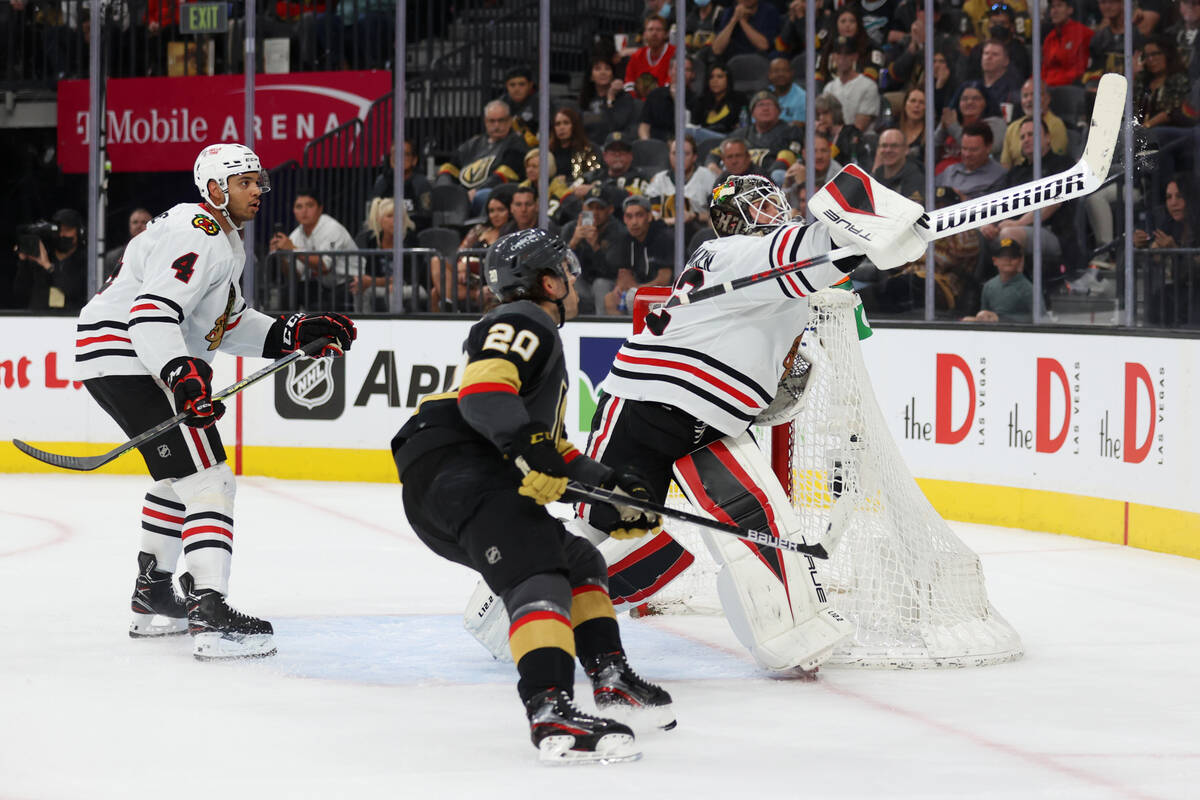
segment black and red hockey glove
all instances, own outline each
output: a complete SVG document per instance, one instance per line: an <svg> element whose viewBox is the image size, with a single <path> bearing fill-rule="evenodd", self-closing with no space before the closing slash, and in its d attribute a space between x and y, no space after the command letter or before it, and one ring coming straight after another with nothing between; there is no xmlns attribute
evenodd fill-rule
<svg viewBox="0 0 1200 800"><path fill-rule="evenodd" d="M177 412L189 412L192 416L185 419L183 423L192 427L203 428L213 425L226 412L223 402L212 400L212 368L203 360L188 356L180 356L166 363L161 373L161 378L174 395Z"/></svg>
<svg viewBox="0 0 1200 800"><path fill-rule="evenodd" d="M269 329L264 345L263 354L265 358L276 359L302 348L314 341L326 337L332 340L313 357L334 357L343 355L358 335L353 321L343 314L332 312L322 312L313 314L295 313L289 316L281 316Z"/></svg>

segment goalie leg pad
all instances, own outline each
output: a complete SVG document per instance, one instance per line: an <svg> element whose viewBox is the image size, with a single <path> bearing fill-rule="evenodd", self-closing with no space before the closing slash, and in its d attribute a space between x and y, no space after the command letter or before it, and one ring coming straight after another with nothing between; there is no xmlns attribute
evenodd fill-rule
<svg viewBox="0 0 1200 800"><path fill-rule="evenodd" d="M508 639L510 620L505 606L500 597L493 593L486 583L481 579L478 583L464 611L464 627L498 661L511 661L511 652Z"/></svg>
<svg viewBox="0 0 1200 800"><path fill-rule="evenodd" d="M853 627L829 607L813 558L765 547L707 530L701 535L722 568L718 576L718 595L733 632L761 666L769 670L812 669L830 657L836 645L853 632ZM737 438L726 438L679 461L675 468L677 480L693 504L715 519L802 541L800 521L774 476L765 456L746 433Z"/></svg>

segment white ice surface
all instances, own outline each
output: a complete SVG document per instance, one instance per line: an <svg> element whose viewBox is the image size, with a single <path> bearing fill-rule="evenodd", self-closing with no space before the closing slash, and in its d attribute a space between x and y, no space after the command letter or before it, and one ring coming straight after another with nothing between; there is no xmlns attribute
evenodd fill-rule
<svg viewBox="0 0 1200 800"><path fill-rule="evenodd" d="M635 764L557 769L537 765L509 665L494 662L461 628L461 611L476 579L467 570L434 557L406 529L397 486L240 479L231 603L275 623L279 656L261 661L218 664L194 662L187 637L135 642L126 635L145 478L92 475L1 475L0 480L0 798L470 798L482 800L561 798L1200 798L1200 562L1065 537L960 524L953 527L982 556L992 602L1022 634L1027 656L1012 664L965 670L897 672L824 669L815 683L774 679L758 671L719 618L621 620L634 667L674 693L679 726L639 736L645 758Z"/></svg>

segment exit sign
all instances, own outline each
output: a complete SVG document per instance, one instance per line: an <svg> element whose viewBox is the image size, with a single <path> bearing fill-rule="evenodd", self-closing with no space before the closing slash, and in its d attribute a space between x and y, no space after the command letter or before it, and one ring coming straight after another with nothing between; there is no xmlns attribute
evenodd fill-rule
<svg viewBox="0 0 1200 800"><path fill-rule="evenodd" d="M225 2L195 2L180 5L180 32L184 34L199 34L222 33L226 32L228 28L228 10Z"/></svg>

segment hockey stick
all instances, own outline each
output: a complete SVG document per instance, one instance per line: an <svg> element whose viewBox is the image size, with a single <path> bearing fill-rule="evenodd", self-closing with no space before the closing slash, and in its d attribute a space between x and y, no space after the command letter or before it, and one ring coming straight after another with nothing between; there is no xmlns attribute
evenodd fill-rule
<svg viewBox="0 0 1200 800"><path fill-rule="evenodd" d="M114 460L122 454L151 440L174 428L191 415L190 412L181 412L110 451L96 456L80 457L49 453L36 448L18 439L13 439L12 443L22 452L38 460L61 468L82 471L94 470ZM213 402L226 399L255 383L279 371L294 362L320 350L333 340L327 338L321 338L277 360L213 395Z"/></svg>
<svg viewBox="0 0 1200 800"><path fill-rule="evenodd" d="M594 503L603 503L611 506L622 505L676 519L728 534L744 540L775 549L788 551L825 560L829 556L821 544L812 545L784 539L769 532L739 527L649 501L593 486L570 482L567 491L569 501L585 500Z"/></svg>
<svg viewBox="0 0 1200 800"><path fill-rule="evenodd" d="M1123 75L1110 73L1102 76L1099 83L1088 137L1082 157L1076 165L1063 172L934 211L922 217L917 224L924 229L923 237L929 242L1045 207L1086 196L1100 188L1108 174L1124 115L1126 80ZM663 308L687 305L819 265L862 254L858 248L846 246L827 253L672 297Z"/></svg>

